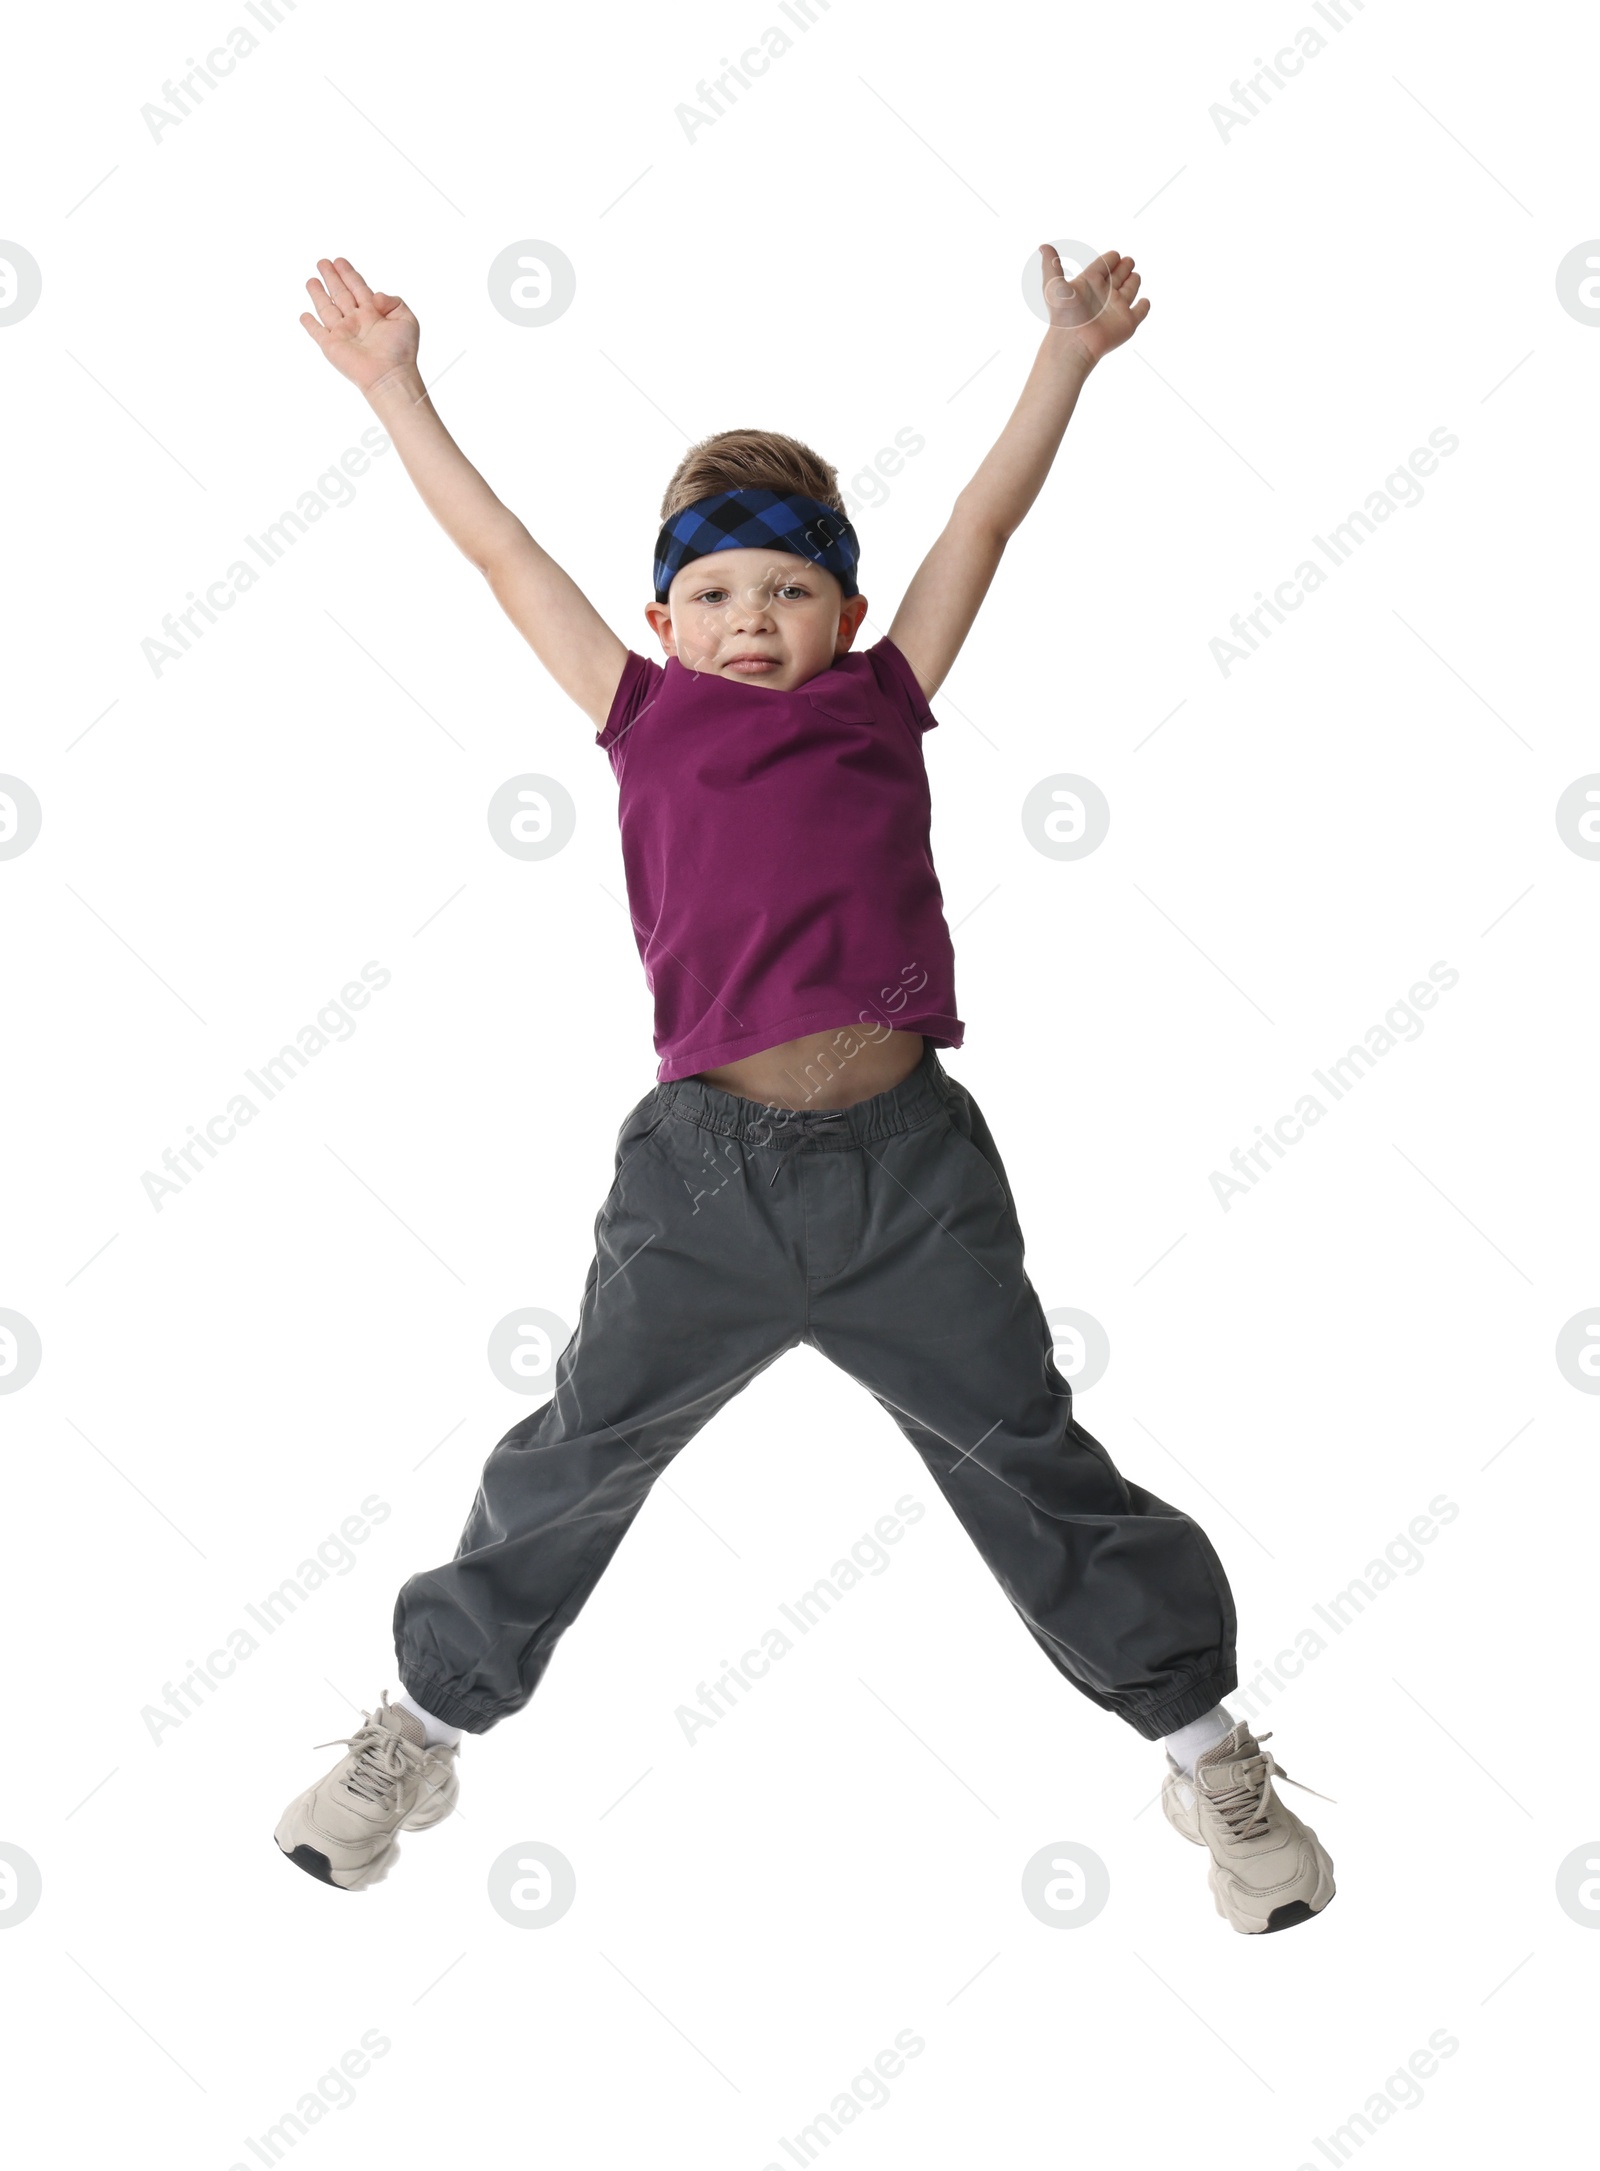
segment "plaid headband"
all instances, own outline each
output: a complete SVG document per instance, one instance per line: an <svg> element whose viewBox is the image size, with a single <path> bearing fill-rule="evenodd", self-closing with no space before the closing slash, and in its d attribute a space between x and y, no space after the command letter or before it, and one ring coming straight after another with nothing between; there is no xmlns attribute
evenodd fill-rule
<svg viewBox="0 0 1600 2171"><path fill-rule="evenodd" d="M729 548L768 548L803 557L836 576L847 598L858 593L855 572L859 557L859 540L849 520L841 513L805 495L758 488L720 491L678 511L662 527L656 544L653 567L655 601L665 604L673 577L681 567L705 555Z"/></svg>

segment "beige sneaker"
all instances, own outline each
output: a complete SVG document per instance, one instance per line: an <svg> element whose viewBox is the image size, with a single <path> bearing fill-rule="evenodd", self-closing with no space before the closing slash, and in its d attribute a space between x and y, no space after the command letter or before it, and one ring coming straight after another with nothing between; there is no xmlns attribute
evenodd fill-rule
<svg viewBox="0 0 1600 2171"><path fill-rule="evenodd" d="M456 1744L427 1746L423 1726L411 1711L389 1704L386 1688L375 1711L364 1714L361 1728L345 1741L349 1750L332 1771L293 1801L278 1823L274 1836L281 1851L310 1875L346 1890L361 1889L384 1878L398 1851L399 1830L424 1830L442 1821L455 1808L459 1787Z"/></svg>
<svg viewBox="0 0 1600 2171"><path fill-rule="evenodd" d="M1272 1784L1274 1775L1298 1786L1240 1720L1225 1739L1198 1757L1193 1780L1168 1752L1161 1799L1168 1819L1185 1838L1209 1848L1212 1859L1208 1876L1218 1913L1237 1931L1255 1935L1304 1923L1322 1912L1335 1892L1331 1859L1313 1831L1278 1799Z"/></svg>

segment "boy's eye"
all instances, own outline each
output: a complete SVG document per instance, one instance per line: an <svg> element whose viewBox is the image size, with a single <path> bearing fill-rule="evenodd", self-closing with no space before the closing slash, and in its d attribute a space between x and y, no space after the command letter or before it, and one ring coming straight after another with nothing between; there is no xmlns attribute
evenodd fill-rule
<svg viewBox="0 0 1600 2171"><path fill-rule="evenodd" d="M717 605L727 599L728 591L719 588L697 592L694 600L707 605ZM802 583L791 582L774 592L780 595L790 595L804 598L809 592Z"/></svg>

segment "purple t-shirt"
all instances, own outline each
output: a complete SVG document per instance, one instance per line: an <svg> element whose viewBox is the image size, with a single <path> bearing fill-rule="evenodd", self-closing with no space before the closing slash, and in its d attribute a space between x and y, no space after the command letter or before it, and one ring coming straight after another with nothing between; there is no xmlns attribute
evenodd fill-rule
<svg viewBox="0 0 1600 2171"><path fill-rule="evenodd" d="M938 1047L960 1047L965 1027L956 1013L953 952L930 847L930 801L921 736L937 723L904 656L886 637L791 689L776 689L629 653L605 725L597 736L618 778L621 840L631 916L654 1007L659 1081L731 1062L807 1033L849 1026L880 1038L884 1027L918 1031Z"/></svg>

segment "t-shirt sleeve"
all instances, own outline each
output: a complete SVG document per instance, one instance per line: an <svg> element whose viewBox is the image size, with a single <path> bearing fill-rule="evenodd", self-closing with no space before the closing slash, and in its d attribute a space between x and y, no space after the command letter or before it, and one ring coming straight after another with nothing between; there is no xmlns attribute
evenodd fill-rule
<svg viewBox="0 0 1600 2171"><path fill-rule="evenodd" d="M907 659L886 634L866 652L880 686L919 737L938 723Z"/></svg>
<svg viewBox="0 0 1600 2171"><path fill-rule="evenodd" d="M606 721L596 738L595 744L608 753L614 770L620 775L629 732L659 692L665 668L631 649L627 655Z"/></svg>

